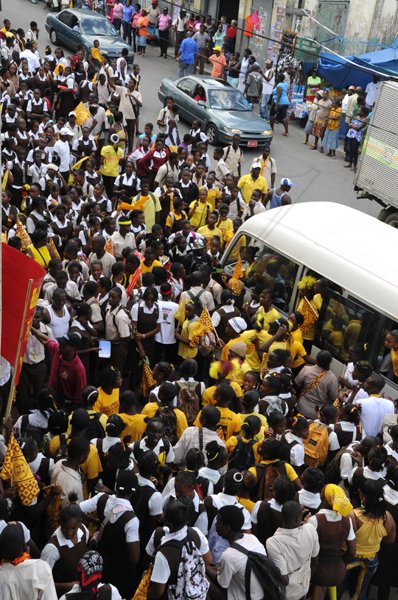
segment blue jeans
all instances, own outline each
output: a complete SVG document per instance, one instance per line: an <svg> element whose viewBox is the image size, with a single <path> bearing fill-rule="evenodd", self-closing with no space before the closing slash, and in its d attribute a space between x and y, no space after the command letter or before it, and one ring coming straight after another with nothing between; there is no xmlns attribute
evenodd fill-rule
<svg viewBox="0 0 398 600"><path fill-rule="evenodd" d="M269 108L268 103L270 96L269 94L262 94L260 104L260 116L264 119L270 120L269 119Z"/></svg>
<svg viewBox="0 0 398 600"><path fill-rule="evenodd" d="M194 64L189 64L185 63L180 60L179 63L179 76L180 78L185 76L192 75L194 70Z"/></svg>

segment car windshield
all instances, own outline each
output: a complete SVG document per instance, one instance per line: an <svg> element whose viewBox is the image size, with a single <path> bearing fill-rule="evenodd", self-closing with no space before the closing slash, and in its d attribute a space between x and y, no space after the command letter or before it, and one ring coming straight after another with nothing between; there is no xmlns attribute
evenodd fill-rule
<svg viewBox="0 0 398 600"><path fill-rule="evenodd" d="M250 105L246 99L240 91L233 89L209 89L208 94L210 109L221 110L247 111L252 110Z"/></svg>
<svg viewBox="0 0 398 600"><path fill-rule="evenodd" d="M80 22L80 26L81 32L88 35L103 36L116 36L117 32L113 25L109 23L106 19L97 19L93 18L91 19L85 19Z"/></svg>

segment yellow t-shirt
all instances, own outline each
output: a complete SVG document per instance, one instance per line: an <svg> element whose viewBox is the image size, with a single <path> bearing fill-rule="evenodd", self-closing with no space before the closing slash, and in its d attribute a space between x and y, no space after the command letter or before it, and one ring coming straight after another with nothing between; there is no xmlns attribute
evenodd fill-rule
<svg viewBox="0 0 398 600"><path fill-rule="evenodd" d="M156 267L162 267L162 263L160 261L156 260L154 260L152 264L149 266L146 265L143 259L141 262L141 272L143 273L152 272L153 268Z"/></svg>
<svg viewBox="0 0 398 600"><path fill-rule="evenodd" d="M391 349L390 351L391 355L391 358L393 369L394 374L397 378L398 376L398 350Z"/></svg>
<svg viewBox="0 0 398 600"><path fill-rule="evenodd" d="M152 192L146 196L139 194L133 198L133 203L139 200L143 202L143 208L144 216L147 232L150 232L156 220L156 213L160 212L162 209L159 199L157 195Z"/></svg>
<svg viewBox="0 0 398 600"><path fill-rule="evenodd" d="M214 187L208 190L207 199L207 200L211 206L211 210L215 210L217 202L221 197L221 192L219 188Z"/></svg>
<svg viewBox="0 0 398 600"><path fill-rule="evenodd" d="M238 433L240 430L241 422L238 414L226 407L217 406L220 412L220 420L218 426L222 428L224 436L227 441L234 433ZM200 411L197 416L194 422L194 426L201 427L200 416L202 411Z"/></svg>
<svg viewBox="0 0 398 600"><path fill-rule="evenodd" d="M234 338L227 343L222 350L221 355L221 360L228 360L229 351L232 344L237 341L243 341L247 345L247 349L245 357L245 361L253 371L259 371L261 366L261 361L260 357L252 340L256 336L259 340L259 345L261 345L270 338L269 334L264 330L258 332L252 328L251 330L247 330L241 333L238 337Z"/></svg>
<svg viewBox="0 0 398 600"><path fill-rule="evenodd" d="M287 476L290 481L294 481L299 477L294 469L289 463L285 463L286 472ZM278 458L274 460L263 460L258 464L264 464L266 465L278 462ZM255 467L251 467L250 469L249 467L249 472L250 472L257 478L256 468Z"/></svg>
<svg viewBox="0 0 398 600"><path fill-rule="evenodd" d="M105 393L101 386L98 389L99 395L93 407L94 411L103 413L108 416L112 414L117 414L119 411L119 402L120 388L114 388L110 394Z"/></svg>
<svg viewBox="0 0 398 600"><path fill-rule="evenodd" d="M227 218L228 219L223 220L219 220L218 224L217 222L217 227L221 230L224 241L226 242L231 240L234 234L233 231L233 224L232 220Z"/></svg>
<svg viewBox="0 0 398 600"><path fill-rule="evenodd" d="M240 254L240 249L247 246L247 242L246 237L247 236L241 235L236 242L231 251L229 255L229 260L233 261L237 259ZM224 241L227 245L232 239L234 234L232 229L232 232L227 232L224 237Z"/></svg>
<svg viewBox="0 0 398 600"><path fill-rule="evenodd" d="M112 145L108 145L103 147L101 151L101 155L104 159L104 162L101 168L102 175L112 177L117 177L119 174L119 162L123 157L123 152L121 148L116 148L116 151Z"/></svg>
<svg viewBox="0 0 398 600"><path fill-rule="evenodd" d="M214 236L218 236L220 239L221 244L223 239L222 232L218 227L215 227L212 231L206 224L198 229L198 233L200 233L206 240L208 248L211 240Z"/></svg>
<svg viewBox="0 0 398 600"><path fill-rule="evenodd" d="M147 424L145 421L145 415L141 414L130 415L125 413L119 413L119 415L122 419L126 426L121 435L122 440L126 436L131 436L131 443L141 439L145 434Z"/></svg>
<svg viewBox="0 0 398 600"><path fill-rule="evenodd" d="M267 367L268 355L277 349L288 350L290 353L292 360L292 366L297 367L305 363L304 358L307 354L307 352L304 347L302 343L291 339L284 341L276 341L272 343L268 351L268 354L264 354L261 371Z"/></svg>
<svg viewBox="0 0 398 600"><path fill-rule="evenodd" d="M143 408L141 412L142 415L147 416L150 418L154 417L160 405L156 402L148 402Z"/></svg>
<svg viewBox="0 0 398 600"><path fill-rule="evenodd" d="M257 313L256 322L259 327L268 331L270 323L279 319L281 315L277 309L273 307L268 311L266 312L263 306L260 306Z"/></svg>
<svg viewBox="0 0 398 600"><path fill-rule="evenodd" d="M250 173L245 175L240 178L237 185L241 191L243 199L245 200L246 204L248 204L251 198L252 194L255 189L259 189L263 195L267 192L268 188L266 179L261 175L254 181Z"/></svg>
<svg viewBox="0 0 398 600"><path fill-rule="evenodd" d="M187 340L191 340L192 338L200 327L199 319L197 318L194 320L190 320L186 319L183 324L181 332L182 337ZM195 358L198 352L198 345L191 346L184 343L180 341L178 349L178 355L184 359L184 360L188 359Z"/></svg>
<svg viewBox="0 0 398 600"><path fill-rule="evenodd" d="M214 396L217 386L217 384L206 389L202 395L202 406L204 407L208 405L215 405L216 403ZM235 381L230 381L230 386L236 392L237 397L243 397L243 392L239 384L234 382Z"/></svg>
<svg viewBox="0 0 398 600"><path fill-rule="evenodd" d="M189 206L190 210L194 208L194 211L190 219L191 225L196 229L206 224L207 214L211 212L212 208L210 203L208 201L204 202L197 201L193 201Z"/></svg>

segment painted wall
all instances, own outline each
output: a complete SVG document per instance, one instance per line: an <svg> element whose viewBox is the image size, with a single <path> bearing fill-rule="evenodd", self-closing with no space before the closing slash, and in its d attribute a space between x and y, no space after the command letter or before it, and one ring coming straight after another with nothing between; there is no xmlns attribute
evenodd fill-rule
<svg viewBox="0 0 398 600"><path fill-rule="evenodd" d="M388 45L394 40L397 34L398 16L398 5L397 0L348 0L339 2L338 0L306 0L304 8L310 12L312 16L337 33L344 36L343 42L336 41L328 42L329 33L316 25L310 18L303 17L300 32L302 36L323 41L329 47L343 54L359 54L376 50L381 43ZM287 0L288 8L298 8L298 0ZM286 26L291 25L292 17L286 21ZM343 3L348 7L344 13Z"/></svg>

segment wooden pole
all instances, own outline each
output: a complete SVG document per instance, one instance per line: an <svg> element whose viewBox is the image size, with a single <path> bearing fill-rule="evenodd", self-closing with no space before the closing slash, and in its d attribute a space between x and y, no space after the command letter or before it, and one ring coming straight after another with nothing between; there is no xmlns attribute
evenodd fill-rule
<svg viewBox="0 0 398 600"><path fill-rule="evenodd" d="M16 357L14 362L10 390L7 401L7 404L4 416L4 421L6 421L10 415L16 386L16 376L19 364L21 347L25 331L25 325L26 317L30 302L33 283L33 279L28 279L28 285L26 295L19 336Z"/></svg>

